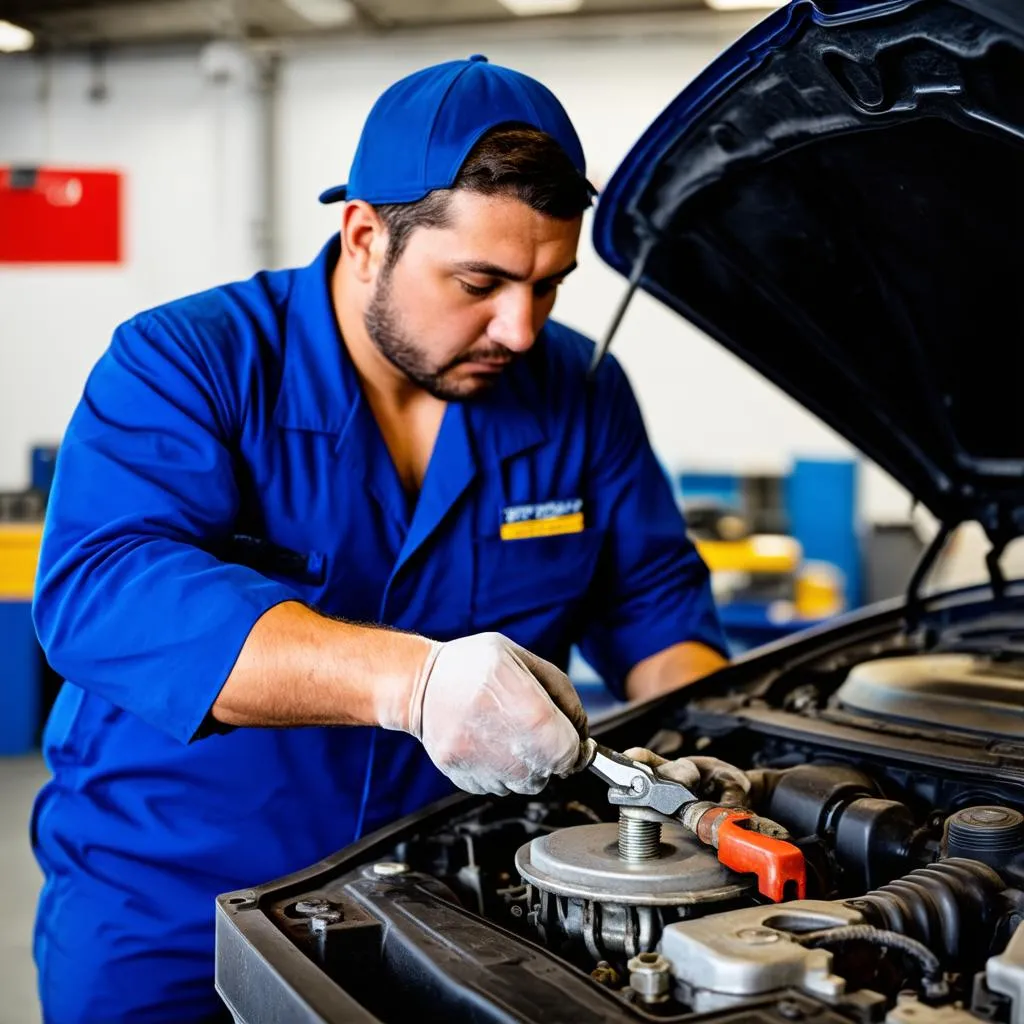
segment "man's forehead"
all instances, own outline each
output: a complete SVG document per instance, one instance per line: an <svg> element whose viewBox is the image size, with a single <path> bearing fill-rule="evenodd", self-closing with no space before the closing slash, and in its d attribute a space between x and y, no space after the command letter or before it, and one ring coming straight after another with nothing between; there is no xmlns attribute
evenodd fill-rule
<svg viewBox="0 0 1024 1024"><path fill-rule="evenodd" d="M577 218L567 221L552 217L533 208L527 201L510 192L500 192L489 194L475 191L469 188L458 188L451 191L448 204L449 220L453 223L457 222L463 226L472 226L478 223L482 213L487 212L493 217L529 219L536 219L554 224L572 224L582 219L582 214Z"/></svg>
<svg viewBox="0 0 1024 1024"><path fill-rule="evenodd" d="M505 276L524 279L545 277L572 269L578 244L582 219L561 220L536 211L526 203L513 196L486 196L459 190L453 193L448 224L439 230L445 236L436 238L437 248L447 262L454 264L489 264L510 271Z"/></svg>

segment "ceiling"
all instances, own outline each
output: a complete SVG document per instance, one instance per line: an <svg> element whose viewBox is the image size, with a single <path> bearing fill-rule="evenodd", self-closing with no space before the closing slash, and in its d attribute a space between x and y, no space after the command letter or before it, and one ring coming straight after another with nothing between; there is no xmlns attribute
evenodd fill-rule
<svg viewBox="0 0 1024 1024"><path fill-rule="evenodd" d="M34 31L39 47L89 46L200 40L222 37L269 39L323 34L327 32L381 30L488 21L538 21L518 17L498 0L0 0L0 17ZM574 16L704 9L704 0L583 0Z"/></svg>

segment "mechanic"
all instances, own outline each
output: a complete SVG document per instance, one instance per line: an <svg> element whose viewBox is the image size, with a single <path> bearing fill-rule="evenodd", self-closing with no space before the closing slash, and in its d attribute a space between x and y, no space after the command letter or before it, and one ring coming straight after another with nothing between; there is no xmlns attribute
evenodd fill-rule
<svg viewBox="0 0 1024 1024"><path fill-rule="evenodd" d="M46 728L45 750L53 775L34 807L32 840L45 875L34 944L45 1016L49 1022L191 1021L224 1015L213 986L215 895L296 871L457 787L475 793L533 793L575 765L587 718L564 670L574 641L619 696L640 698L679 687L723 665L725 648L707 577L651 449L628 380L611 357L588 379L593 343L549 318L559 285L575 267L582 217L592 200L579 139L558 100L540 83L477 56L424 69L387 89L368 116L347 184L324 192L323 202L343 201L340 231L307 268L267 272L141 313L119 327L90 376L61 448L43 541L34 616L47 659L66 680Z"/></svg>

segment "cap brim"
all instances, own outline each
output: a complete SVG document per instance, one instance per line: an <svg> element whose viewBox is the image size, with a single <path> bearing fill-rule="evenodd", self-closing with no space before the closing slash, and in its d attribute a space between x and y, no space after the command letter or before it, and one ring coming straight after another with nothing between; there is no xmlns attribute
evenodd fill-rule
<svg viewBox="0 0 1024 1024"><path fill-rule="evenodd" d="M319 202L323 204L327 204L345 200L347 197L347 185L339 185L328 189L322 192L319 197Z"/></svg>

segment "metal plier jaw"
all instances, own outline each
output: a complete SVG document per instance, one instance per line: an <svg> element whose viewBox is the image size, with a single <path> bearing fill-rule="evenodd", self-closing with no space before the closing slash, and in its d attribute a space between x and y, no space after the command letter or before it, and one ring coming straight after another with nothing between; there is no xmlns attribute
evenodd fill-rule
<svg viewBox="0 0 1024 1024"><path fill-rule="evenodd" d="M581 744L581 755L575 770L588 768L609 786L609 802L615 805L651 809L668 816L675 816L687 805L698 801L699 797L682 784L659 776L650 767L603 746L589 738Z"/></svg>

